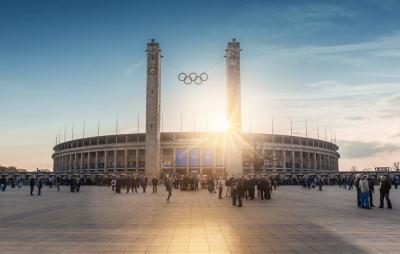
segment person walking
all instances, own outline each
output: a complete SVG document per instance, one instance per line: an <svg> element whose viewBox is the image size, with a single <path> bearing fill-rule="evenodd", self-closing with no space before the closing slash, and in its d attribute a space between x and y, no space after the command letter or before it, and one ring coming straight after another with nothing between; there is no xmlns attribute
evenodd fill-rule
<svg viewBox="0 0 400 254"><path fill-rule="evenodd" d="M172 196L172 180L173 179L169 178L166 183L166 191L168 192L168 196L166 200L169 204L170 201L170 197Z"/></svg>
<svg viewBox="0 0 400 254"><path fill-rule="evenodd" d="M157 190L158 180L156 177L153 177L152 181L153 189L153 194L157 194Z"/></svg>
<svg viewBox="0 0 400 254"><path fill-rule="evenodd" d="M380 189L380 204L379 208L384 208L384 199L386 199L388 209L392 209L392 206L391 201L389 197L390 189L391 189L391 185L390 183L385 176L381 176Z"/></svg>
<svg viewBox="0 0 400 254"><path fill-rule="evenodd" d="M360 183L361 199L361 207L365 209L371 209L369 206L368 195L369 197L369 184L368 182L367 175L363 175Z"/></svg>
<svg viewBox="0 0 400 254"><path fill-rule="evenodd" d="M30 186L30 194L31 196L35 194L33 194L35 182L35 180L33 176L30 178L29 184Z"/></svg>

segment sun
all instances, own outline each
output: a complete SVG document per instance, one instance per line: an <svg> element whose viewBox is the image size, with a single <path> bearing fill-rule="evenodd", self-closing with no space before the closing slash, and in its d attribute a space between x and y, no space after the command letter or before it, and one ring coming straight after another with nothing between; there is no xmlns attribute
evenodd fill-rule
<svg viewBox="0 0 400 254"><path fill-rule="evenodd" d="M224 131L228 131L230 126L229 127L229 123L230 122L226 121L222 124L224 125L222 126Z"/></svg>

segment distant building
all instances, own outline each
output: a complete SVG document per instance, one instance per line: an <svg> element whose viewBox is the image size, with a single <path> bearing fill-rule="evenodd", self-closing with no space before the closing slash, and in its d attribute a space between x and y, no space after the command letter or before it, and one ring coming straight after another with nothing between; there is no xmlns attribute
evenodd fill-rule
<svg viewBox="0 0 400 254"><path fill-rule="evenodd" d="M390 171L390 167L375 167L375 171L378 172Z"/></svg>
<svg viewBox="0 0 400 254"><path fill-rule="evenodd" d="M98 136L72 140L58 144L53 148L54 152L52 156L54 162L53 167L54 172L63 173L127 173L153 175L158 174L189 174L193 173L211 175L233 175L237 176L249 174L275 173L309 173L327 171L333 172L338 171L339 147L334 143L312 138L287 135L242 132L241 125L240 48L240 44L235 39L229 42L226 50L227 100L227 119L230 126L226 132L160 132L161 64L161 50L159 44L153 40L148 44L147 55L146 133Z"/></svg>

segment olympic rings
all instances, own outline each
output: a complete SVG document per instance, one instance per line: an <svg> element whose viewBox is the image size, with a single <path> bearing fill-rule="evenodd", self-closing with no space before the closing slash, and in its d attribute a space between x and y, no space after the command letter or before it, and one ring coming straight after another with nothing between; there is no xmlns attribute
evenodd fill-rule
<svg viewBox="0 0 400 254"><path fill-rule="evenodd" d="M193 82L197 85L201 85L204 82L208 80L208 74L204 72L199 75L196 73L193 72L188 75L185 73L179 73L178 78L179 81L183 82L187 85L192 84Z"/></svg>

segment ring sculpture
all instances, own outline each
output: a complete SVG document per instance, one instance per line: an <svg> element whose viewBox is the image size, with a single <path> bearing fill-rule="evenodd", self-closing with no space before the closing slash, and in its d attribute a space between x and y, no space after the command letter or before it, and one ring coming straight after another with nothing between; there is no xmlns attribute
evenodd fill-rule
<svg viewBox="0 0 400 254"><path fill-rule="evenodd" d="M203 72L198 75L198 74L193 72L188 75L185 73L180 73L178 76L178 80L184 82L184 84L189 85L193 83L197 84L195 85L200 85L204 82L208 80L208 74Z"/></svg>

